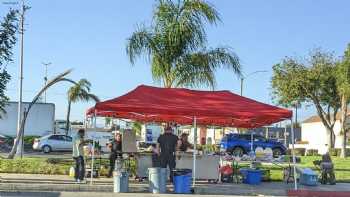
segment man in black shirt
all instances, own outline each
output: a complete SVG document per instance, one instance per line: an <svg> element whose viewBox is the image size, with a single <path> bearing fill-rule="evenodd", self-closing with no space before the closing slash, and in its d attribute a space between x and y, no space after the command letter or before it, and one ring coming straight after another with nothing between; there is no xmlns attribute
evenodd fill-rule
<svg viewBox="0 0 350 197"><path fill-rule="evenodd" d="M172 128L170 127L166 127L164 131L164 134L160 135L160 136L157 141L157 146L158 154L160 154L160 159L161 167L166 169L168 165L169 166L170 172L170 181L174 180L173 179L173 172L172 172L176 165L175 157L175 153L179 147L180 143L180 142L177 136L172 133Z"/></svg>
<svg viewBox="0 0 350 197"><path fill-rule="evenodd" d="M115 167L115 160L118 158L122 157L122 140L121 135L120 133L116 133L113 140L109 145L110 149L111 149L111 153L109 157L110 163L110 167L108 175L108 177L112 177L112 174Z"/></svg>

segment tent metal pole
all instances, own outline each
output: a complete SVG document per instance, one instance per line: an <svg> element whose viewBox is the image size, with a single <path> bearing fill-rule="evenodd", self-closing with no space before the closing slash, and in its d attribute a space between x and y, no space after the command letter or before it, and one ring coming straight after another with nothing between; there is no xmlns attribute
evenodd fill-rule
<svg viewBox="0 0 350 197"><path fill-rule="evenodd" d="M285 125L284 132L284 145L288 148L287 146L289 146L289 144L287 140L287 134L288 136L287 131L287 125Z"/></svg>
<svg viewBox="0 0 350 197"><path fill-rule="evenodd" d="M293 172L294 185L294 189L297 190L298 188L297 184L296 171L296 160L295 153L294 144L295 140L294 131L293 118L289 119L291 120L291 135L292 145L292 149L293 165L293 170L294 174Z"/></svg>
<svg viewBox="0 0 350 197"><path fill-rule="evenodd" d="M192 174L193 178L193 187L195 186L196 178L196 159L197 143L197 122L196 117L195 115L193 120L194 134L194 139L193 150L194 148L193 153L193 170Z"/></svg>

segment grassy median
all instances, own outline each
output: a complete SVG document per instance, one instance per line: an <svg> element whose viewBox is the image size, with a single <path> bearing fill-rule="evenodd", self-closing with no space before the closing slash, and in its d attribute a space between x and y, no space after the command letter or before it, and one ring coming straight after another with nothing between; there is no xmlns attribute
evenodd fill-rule
<svg viewBox="0 0 350 197"><path fill-rule="evenodd" d="M0 173L28 173L33 174L68 175L70 167L74 165L73 159L63 159L31 158L24 158L22 159L15 159L11 160L7 159L0 159ZM335 170L337 181L342 182L350 182L350 158L343 159L336 157L332 157L333 161L335 165ZM271 180L276 181L282 181L282 168L278 166L272 165L263 165L262 167L265 169L269 169L271 173ZM319 160L322 158L319 156L303 156L299 165L301 167L308 167L318 171L315 167L312 162L315 160ZM101 175L106 175L108 167L108 160L103 158L100 162L101 162ZM135 173L135 164L133 161L130 166L131 166L131 171Z"/></svg>

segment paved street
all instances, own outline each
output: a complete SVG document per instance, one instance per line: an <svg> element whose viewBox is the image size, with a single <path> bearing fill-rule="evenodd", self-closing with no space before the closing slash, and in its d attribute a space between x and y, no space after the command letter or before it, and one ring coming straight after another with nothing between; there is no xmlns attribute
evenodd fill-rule
<svg viewBox="0 0 350 197"><path fill-rule="evenodd" d="M171 197L175 196L188 197L201 196L199 195L184 195L164 194L150 194L140 193L122 194L106 193L86 192L0 192L0 197L24 197L22 196L31 197L117 197L115 196L122 197L133 197L138 196L143 197ZM208 197L216 197L218 196L210 195L205 196ZM223 196L221 197L225 197L227 196Z"/></svg>
<svg viewBox="0 0 350 197"><path fill-rule="evenodd" d="M19 174L12 174L0 173L0 191L7 191L0 194L3 196L22 196L31 196L63 196L78 196L86 196L81 194L87 193L88 195L97 194L94 196L113 196L113 178L101 178L95 179L92 186L89 181L87 184L75 184L72 178L64 175L41 175ZM209 184L205 182L199 182L196 186L194 190L196 194L215 195L235 195L270 196L287 196L287 191L293 189L293 184L287 184L280 182L264 182L259 185L235 184ZM340 192L348 192L346 196L350 196L350 184L346 183L338 183L335 185L321 185L314 187L300 185L299 189L306 191L331 192L337 191ZM148 189L148 182L140 183L130 180L129 188L130 194L124 194L118 196L135 196L136 193L142 193L142 196L149 196ZM168 190L170 194L173 189L169 183ZM31 193L36 191L48 192L50 193ZM15 193L17 192L27 192L25 193ZM164 197L168 195L160 195ZM102 192L100 193L93 193L95 192Z"/></svg>

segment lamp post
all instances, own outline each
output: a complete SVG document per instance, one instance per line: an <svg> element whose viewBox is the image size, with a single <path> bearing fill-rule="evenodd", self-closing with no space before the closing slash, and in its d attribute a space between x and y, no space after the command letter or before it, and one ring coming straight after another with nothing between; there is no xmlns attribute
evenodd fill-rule
<svg viewBox="0 0 350 197"><path fill-rule="evenodd" d="M24 0L22 2L21 8L20 19L20 26L19 30L20 36L20 64L19 68L18 93L18 108L17 127L17 136L19 136L20 130L20 126L22 119L22 96L23 90L22 92L23 82L23 66L24 58L23 53L24 45L24 18L25 12L27 8L24 3ZM19 144L17 148L17 152L16 155L21 157L22 159L23 149L23 135L22 137L17 139L18 141L19 139Z"/></svg>
<svg viewBox="0 0 350 197"><path fill-rule="evenodd" d="M242 74L241 80L240 95L243 96L243 89L244 79L245 79L251 76L252 75L257 74L255 73L269 72L266 70L258 70L260 71L256 71L248 74L249 75L244 75Z"/></svg>
<svg viewBox="0 0 350 197"><path fill-rule="evenodd" d="M44 76L45 87L47 85L48 77L47 70L48 72L48 66L51 65L51 62L45 63L44 62L42 63L45 67L45 78ZM44 101L46 104L46 90L44 93Z"/></svg>

